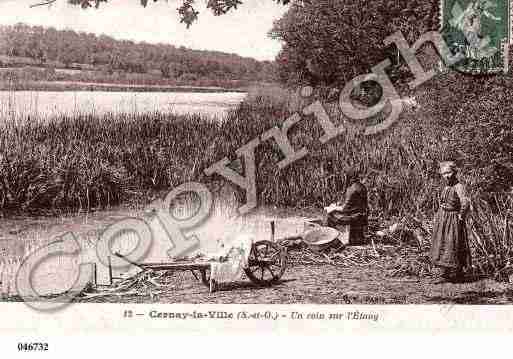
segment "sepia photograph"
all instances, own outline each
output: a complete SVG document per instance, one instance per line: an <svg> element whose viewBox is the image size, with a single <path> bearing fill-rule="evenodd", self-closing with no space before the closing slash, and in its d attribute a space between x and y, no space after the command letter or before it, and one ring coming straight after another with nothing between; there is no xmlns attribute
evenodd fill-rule
<svg viewBox="0 0 513 359"><path fill-rule="evenodd" d="M463 305L509 305L513 300L513 74L509 65L512 15L510 0L101 0L1 0L0 5L0 306L17 303L34 312L53 313L90 304L117 304L118 318L177 319L334 320L379 322L382 305L429 305L428 310ZM265 309L254 312L202 309L204 304L265 305ZM301 312L302 305L339 305L327 313ZM20 343L19 351L45 350L44 343ZM294 311L273 310L274 305L294 305ZM195 305L185 312L165 305ZM157 305L149 308L131 305Z"/></svg>

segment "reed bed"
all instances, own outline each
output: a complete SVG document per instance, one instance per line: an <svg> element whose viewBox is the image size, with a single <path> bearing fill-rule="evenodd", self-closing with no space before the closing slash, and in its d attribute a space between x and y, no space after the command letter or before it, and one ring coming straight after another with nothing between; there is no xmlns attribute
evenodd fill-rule
<svg viewBox="0 0 513 359"><path fill-rule="evenodd" d="M61 210L76 208L89 210L117 204L135 198L147 198L151 192L167 190L187 181L196 180L214 185L220 182L219 176L205 177L203 170L225 156L235 160L235 150L282 121L291 114L284 104L261 95L255 95L228 114L226 121L213 121L200 116L176 116L160 113L137 115L126 114L102 116L86 115L59 118L48 123L28 119L23 124L4 121L5 130L0 135L0 210L25 212L44 209ZM257 185L260 204L295 207L320 206L335 199L339 191L343 189L343 172L349 165L360 168L370 193L371 207L376 215L388 217L411 213L430 216L436 205L436 190L438 186L437 162L454 156L454 145L439 140L451 130L416 121L417 113L405 113L400 124L381 136L372 138L362 136L357 132L348 132L327 144L320 144L317 139L322 135L320 128L313 118L307 118L292 129L289 135L295 147L306 146L310 152L305 158L282 170L277 169L276 163L283 157L276 145L269 141L263 142L257 149ZM472 168L472 163L464 163L463 181L478 186L482 182L478 168ZM241 170L244 163L238 159L234 164L234 168ZM238 193L238 199L243 200L243 193Z"/></svg>
<svg viewBox="0 0 513 359"><path fill-rule="evenodd" d="M474 268L477 273L489 276L502 281L513 281L513 237L512 233L513 211L513 195L508 196L495 197L495 203L492 205L484 200L476 199L473 204L473 208L469 223L469 228L470 236L473 252L473 264Z"/></svg>
<svg viewBox="0 0 513 359"><path fill-rule="evenodd" d="M509 118L512 108L504 91L512 90L492 87L478 97L474 96L464 103L465 112L450 108L455 100L448 84L444 89L447 99L441 104L440 89L426 89L420 102L420 109L409 109L403 112L397 125L381 135L373 137L362 136L361 129L330 109L333 121L349 129L325 145L318 142L322 130L314 118L307 116L289 131L289 137L295 148L307 147L309 152L306 157L283 169L275 164L284 158L276 144L271 141L263 141L256 150L257 171L256 176L259 205L302 208L319 207L335 200L344 187L343 173L349 166L359 168L369 191L371 216L381 218L402 218L409 215L429 221L437 207L437 195L439 188L438 164L439 160L456 159L462 166L461 177L478 203L471 225L476 256L490 263L479 270L486 273L506 271L509 266L511 243L510 227L511 205L507 184L512 178L510 150L496 141L484 156L490 136L496 135L502 140L510 138L512 128L504 122L492 122L493 134L484 126L469 126L461 117L468 116L474 121L485 121L490 116ZM216 192L224 182L219 176L206 177L203 170L226 156L232 160L232 169L243 171L244 162L234 156L237 149L283 121L304 104L304 99L279 89L254 89L242 104L230 111L224 121L213 121L205 117L193 115L181 116L156 112L152 114L124 114L63 116L51 121L28 119L22 122L10 122L8 117L1 120L0 145L0 212L7 213L42 211L58 212L76 208L88 210L102 208L129 201L148 202L148 198L188 181L199 181L206 184ZM244 192L235 190L236 203L244 202ZM506 159L490 168L486 162L494 158ZM465 130L472 127L472 142ZM451 115L460 120L450 122Z"/></svg>

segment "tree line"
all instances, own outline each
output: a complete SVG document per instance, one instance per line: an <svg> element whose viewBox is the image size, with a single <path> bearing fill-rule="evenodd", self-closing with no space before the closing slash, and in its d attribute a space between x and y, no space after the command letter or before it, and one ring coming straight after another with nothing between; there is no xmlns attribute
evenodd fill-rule
<svg viewBox="0 0 513 359"><path fill-rule="evenodd" d="M273 81L275 70L273 62L267 61L258 61L254 59L215 51L201 51L165 44L152 44L144 42L136 42L128 40L118 40L105 35L97 35L90 33L76 32L72 30L57 30L52 27L31 26L20 23L12 26L0 26L0 55L32 58L40 65L70 68L75 64L81 64L83 68L109 71L121 71L133 73L145 73L153 70L158 70L164 78L210 78L230 80Z"/></svg>

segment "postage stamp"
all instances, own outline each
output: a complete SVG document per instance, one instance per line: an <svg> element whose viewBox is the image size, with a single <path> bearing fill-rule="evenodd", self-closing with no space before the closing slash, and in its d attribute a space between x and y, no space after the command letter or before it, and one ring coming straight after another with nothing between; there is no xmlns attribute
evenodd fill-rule
<svg viewBox="0 0 513 359"><path fill-rule="evenodd" d="M453 53L463 54L463 58L452 67L463 72L477 74L488 74L508 71L508 56L511 31L511 2L507 0L441 0L441 17L440 24L445 38L449 47Z"/></svg>

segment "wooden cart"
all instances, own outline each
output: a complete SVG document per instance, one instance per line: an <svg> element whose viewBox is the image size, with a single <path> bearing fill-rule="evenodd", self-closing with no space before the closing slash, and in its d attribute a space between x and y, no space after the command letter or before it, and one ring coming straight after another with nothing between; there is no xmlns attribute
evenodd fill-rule
<svg viewBox="0 0 513 359"><path fill-rule="evenodd" d="M248 258L248 267L243 269L248 278L255 284L261 286L269 286L279 281L283 274L286 268L287 253L285 248L270 240L262 240L253 243L250 254ZM166 275L181 271L191 271L195 277L199 279L194 272L197 271L201 274L201 281L213 291L215 290L215 283L210 282L210 277L211 261L200 261L164 263L133 263L117 252L116 255L143 270L150 270L156 272L166 271Z"/></svg>

